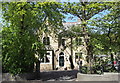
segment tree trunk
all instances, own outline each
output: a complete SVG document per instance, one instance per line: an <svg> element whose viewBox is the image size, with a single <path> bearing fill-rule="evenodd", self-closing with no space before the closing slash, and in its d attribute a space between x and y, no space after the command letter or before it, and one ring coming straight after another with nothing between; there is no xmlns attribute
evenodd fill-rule
<svg viewBox="0 0 120 83"><path fill-rule="evenodd" d="M110 50L110 54L112 65L112 69L114 69L114 56L111 49Z"/></svg>
<svg viewBox="0 0 120 83"><path fill-rule="evenodd" d="M112 44L112 39L110 35L111 31L111 28L109 27L108 35L110 47L110 49L109 47L111 59L112 65L112 69L114 69L114 55L113 55L111 46Z"/></svg>
<svg viewBox="0 0 120 83"><path fill-rule="evenodd" d="M55 70L55 66L54 68L55 65L54 62L54 58L55 54L54 56L54 51L52 51L52 69Z"/></svg>
<svg viewBox="0 0 120 83"><path fill-rule="evenodd" d="M83 7L83 9L82 18L80 18L82 22L83 34L84 42L84 46L86 50L86 53L88 57L89 61L88 60L89 67L88 68L89 72L87 73L92 73L92 68L91 67L92 63L91 62L93 53L92 55L92 52L90 52L92 49L90 43L89 45L90 40L90 36L89 36L86 23L87 21L86 8L86 4L83 2L81 2L81 3Z"/></svg>
<svg viewBox="0 0 120 83"><path fill-rule="evenodd" d="M73 58L73 47L72 46L73 42L72 37L70 37L71 41L71 54L69 58L71 64L69 65L71 65L71 69L74 69Z"/></svg>
<svg viewBox="0 0 120 83"><path fill-rule="evenodd" d="M92 64L91 62L92 60L92 55L93 55L91 51L92 51L91 45L89 44L90 38L88 33L86 29L86 25L83 25L83 31L84 43L85 44L84 47L85 47L87 56L88 56L89 62L88 61L89 67L88 68L89 72L87 73L92 73L92 66L91 68Z"/></svg>
<svg viewBox="0 0 120 83"><path fill-rule="evenodd" d="M36 65L36 72L39 73L40 71L40 62L41 61L37 60Z"/></svg>

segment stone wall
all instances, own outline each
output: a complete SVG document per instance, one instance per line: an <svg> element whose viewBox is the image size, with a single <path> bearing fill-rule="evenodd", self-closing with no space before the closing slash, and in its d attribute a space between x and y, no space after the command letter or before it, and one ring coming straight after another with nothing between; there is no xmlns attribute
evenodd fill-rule
<svg viewBox="0 0 120 83"><path fill-rule="evenodd" d="M40 73L36 73L34 72L32 73L26 73L13 76L12 74L8 73L3 73L2 76L2 81L17 81L30 80L34 80L38 78L40 78Z"/></svg>
<svg viewBox="0 0 120 83"><path fill-rule="evenodd" d="M101 75L93 74L84 74L78 73L77 76L77 81L119 81L120 77L119 78L119 73L105 73Z"/></svg>
<svg viewBox="0 0 120 83"><path fill-rule="evenodd" d="M52 64L46 63L41 63L40 66L40 71L47 71L52 70Z"/></svg>

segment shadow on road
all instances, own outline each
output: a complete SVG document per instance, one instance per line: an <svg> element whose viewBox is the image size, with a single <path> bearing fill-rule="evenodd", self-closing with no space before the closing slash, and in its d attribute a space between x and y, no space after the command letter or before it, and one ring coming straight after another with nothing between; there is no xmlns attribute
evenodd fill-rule
<svg viewBox="0 0 120 83"><path fill-rule="evenodd" d="M66 70L64 71L55 71L41 72L40 75L40 80L45 81L49 80L53 81L58 80L67 80L76 79L77 77L78 70Z"/></svg>

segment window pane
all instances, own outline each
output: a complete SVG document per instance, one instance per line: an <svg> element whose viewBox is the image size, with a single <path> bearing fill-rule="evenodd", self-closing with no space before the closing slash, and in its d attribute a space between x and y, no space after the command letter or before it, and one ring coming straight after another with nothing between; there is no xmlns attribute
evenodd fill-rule
<svg viewBox="0 0 120 83"><path fill-rule="evenodd" d="M48 36L47 39L46 43L47 41L47 43L45 44L50 45L50 40Z"/></svg>
<svg viewBox="0 0 120 83"><path fill-rule="evenodd" d="M79 61L78 60L78 53L75 53L75 62Z"/></svg>
<svg viewBox="0 0 120 83"><path fill-rule="evenodd" d="M50 41L49 37L44 37L43 40L43 44L48 45L50 45Z"/></svg>
<svg viewBox="0 0 120 83"><path fill-rule="evenodd" d="M46 63L50 62L47 56L45 57L46 59Z"/></svg>
<svg viewBox="0 0 120 83"><path fill-rule="evenodd" d="M46 44L46 38L44 36L43 40L43 44L47 45Z"/></svg>
<svg viewBox="0 0 120 83"><path fill-rule="evenodd" d="M65 39L62 39L62 45L65 46Z"/></svg>
<svg viewBox="0 0 120 83"><path fill-rule="evenodd" d="M59 59L59 66L64 66L64 56L60 56Z"/></svg>

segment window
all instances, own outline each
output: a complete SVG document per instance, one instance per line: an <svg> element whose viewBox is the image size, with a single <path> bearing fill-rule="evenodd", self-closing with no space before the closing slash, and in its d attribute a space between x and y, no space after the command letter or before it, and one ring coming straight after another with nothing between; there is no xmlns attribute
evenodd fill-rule
<svg viewBox="0 0 120 83"><path fill-rule="evenodd" d="M76 45L81 45L82 39L80 38L76 38L75 41L76 41Z"/></svg>
<svg viewBox="0 0 120 83"><path fill-rule="evenodd" d="M50 58L47 56L46 56L42 58L41 62L44 63L49 63L50 62Z"/></svg>
<svg viewBox="0 0 120 83"><path fill-rule="evenodd" d="M65 46L65 39L62 39L62 46Z"/></svg>
<svg viewBox="0 0 120 83"><path fill-rule="evenodd" d="M79 59L78 58L78 53L75 53L75 61L76 63Z"/></svg>
<svg viewBox="0 0 120 83"><path fill-rule="evenodd" d="M62 37L59 37L58 40L58 46L62 46L60 45L65 46L65 39L62 39Z"/></svg>
<svg viewBox="0 0 120 83"><path fill-rule="evenodd" d="M43 40L43 44L48 45L50 45L50 41L49 37L44 37Z"/></svg>
<svg viewBox="0 0 120 83"><path fill-rule="evenodd" d="M75 53L75 62L80 61L78 60L82 58L82 53Z"/></svg>
<svg viewBox="0 0 120 83"><path fill-rule="evenodd" d="M41 60L42 63L50 63L50 56L51 58L50 53L46 53L46 54Z"/></svg>

